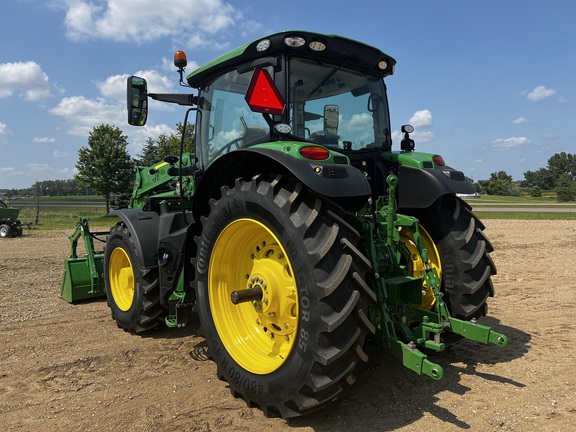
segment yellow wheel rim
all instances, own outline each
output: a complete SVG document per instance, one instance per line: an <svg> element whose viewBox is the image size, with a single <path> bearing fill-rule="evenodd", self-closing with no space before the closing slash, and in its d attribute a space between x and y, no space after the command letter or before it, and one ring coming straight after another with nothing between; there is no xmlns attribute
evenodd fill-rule
<svg viewBox="0 0 576 432"><path fill-rule="evenodd" d="M128 311L132 305L135 294L135 285L133 268L129 257L124 249L117 247L111 252L109 263L109 282L112 295L115 302L119 309L123 311Z"/></svg>
<svg viewBox="0 0 576 432"><path fill-rule="evenodd" d="M422 277L422 271L426 268L418 249L414 241L413 233L408 229L404 228L400 233L401 239L406 249L402 252L407 263L408 271L408 275L416 277ZM419 232L425 248L428 253L429 263L436 270L441 281L442 275L442 268L439 253L434 242L427 231L419 224ZM434 305L436 300L432 289L424 281L422 294L423 298L422 304L417 306L423 309L430 310Z"/></svg>
<svg viewBox="0 0 576 432"><path fill-rule="evenodd" d="M226 226L217 239L211 255L208 278L208 295L211 312L217 332L228 352L239 365L246 370L256 374L269 374L278 369L288 357L293 346L297 333L298 311L298 298L297 287L291 264L283 247L275 235L265 226L259 222L251 219L239 219ZM261 287L263 298L235 304L231 300L231 292Z"/></svg>

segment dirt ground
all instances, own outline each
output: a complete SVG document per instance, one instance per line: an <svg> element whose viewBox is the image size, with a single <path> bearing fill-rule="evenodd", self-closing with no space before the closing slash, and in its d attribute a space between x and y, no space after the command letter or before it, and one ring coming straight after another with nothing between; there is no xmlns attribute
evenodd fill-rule
<svg viewBox="0 0 576 432"><path fill-rule="evenodd" d="M68 232L27 233L21 238L0 240L0 422L3 430L48 431L93 431L112 430L135 431L354 431L419 431L427 429L443 431L551 431L572 430L576 421L576 329L575 318L576 223L572 221L540 221L488 220L486 232L496 248L492 255L499 270L494 279L497 296L490 300L490 317L482 322L509 336L509 344L505 349L465 341L445 352L429 355L446 370L444 379L438 382L412 373L383 351L376 355L371 367L361 373L351 392L334 407L297 420L269 419L230 394L226 384L215 377L215 365L206 359L204 340L197 335L198 321L180 331L163 331L148 337L136 337L117 329L104 300L72 305L59 298L64 259L69 253Z"/></svg>

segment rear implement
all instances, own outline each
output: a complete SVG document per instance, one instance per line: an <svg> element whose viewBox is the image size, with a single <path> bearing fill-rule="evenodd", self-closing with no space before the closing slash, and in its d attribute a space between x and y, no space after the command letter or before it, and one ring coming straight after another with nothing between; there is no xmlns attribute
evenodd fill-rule
<svg viewBox="0 0 576 432"><path fill-rule="evenodd" d="M90 232L88 219L80 218L75 231L69 238L71 245L71 252L69 257L64 260L64 273L60 293L60 297L71 303L78 301L105 297L103 270L103 252L96 252L94 246L94 240L102 241L95 236L108 234L108 232ZM80 256L77 253L78 240L82 240L85 248L85 254Z"/></svg>

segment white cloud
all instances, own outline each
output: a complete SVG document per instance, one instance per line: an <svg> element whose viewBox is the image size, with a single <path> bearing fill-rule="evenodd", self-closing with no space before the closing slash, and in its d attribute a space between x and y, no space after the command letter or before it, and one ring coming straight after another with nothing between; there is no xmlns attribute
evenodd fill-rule
<svg viewBox="0 0 576 432"><path fill-rule="evenodd" d="M433 140L435 136L434 132L430 131L424 131L422 132L416 131L409 136L414 140L416 145L420 143L424 143ZM395 130L392 134L392 141L399 144L405 135L399 130Z"/></svg>
<svg viewBox="0 0 576 432"><path fill-rule="evenodd" d="M69 152L64 150L55 150L53 153L53 157L56 158L60 158L67 157L69 156Z"/></svg>
<svg viewBox="0 0 576 432"><path fill-rule="evenodd" d="M57 106L49 111L55 115L65 117L72 125L68 132L70 135L88 136L93 127L103 124L122 124L125 119L125 112L122 106L107 103L104 99L100 98L93 100L84 98L83 96L75 96L62 99Z"/></svg>
<svg viewBox="0 0 576 432"><path fill-rule="evenodd" d="M524 124L529 123L529 120L525 117L520 117L513 120L514 125L515 124Z"/></svg>
<svg viewBox="0 0 576 432"><path fill-rule="evenodd" d="M12 167L0 167L0 173L12 173L16 171L16 169Z"/></svg>
<svg viewBox="0 0 576 432"><path fill-rule="evenodd" d="M129 76L127 73L122 75L114 75L107 78L102 82L97 82L96 84L100 91L100 92L105 98L110 99L120 104L126 104L126 83ZM154 70L149 70L147 71L138 71L134 74L147 80L149 92L158 93L165 93L174 92L174 80L167 77Z"/></svg>
<svg viewBox="0 0 576 432"><path fill-rule="evenodd" d="M35 137L34 139L33 137L33 142L38 143L53 143L56 141L55 138L41 137Z"/></svg>
<svg viewBox="0 0 576 432"><path fill-rule="evenodd" d="M411 119L409 120L409 124L411 124L415 129L420 128L430 127L432 124L432 114L430 110L420 110L415 112Z"/></svg>
<svg viewBox="0 0 576 432"><path fill-rule="evenodd" d="M12 134L10 130L8 129L7 125L1 122L0 123L0 136L5 135L10 135Z"/></svg>
<svg viewBox="0 0 576 432"><path fill-rule="evenodd" d="M533 101L539 101L547 98L552 96L556 94L556 90L555 89L547 88L543 86L537 86L527 94L527 99Z"/></svg>
<svg viewBox="0 0 576 432"><path fill-rule="evenodd" d="M26 167L30 172L39 173L43 173L50 172L54 171L54 168L50 167L48 164L44 163L29 163L25 165L27 166Z"/></svg>
<svg viewBox="0 0 576 432"><path fill-rule="evenodd" d="M74 167L72 168L66 168L58 169L57 172L59 174L70 175L74 175L78 174L78 169Z"/></svg>
<svg viewBox="0 0 576 432"><path fill-rule="evenodd" d="M492 145L493 149L503 150L507 150L521 146L529 143L531 141L525 137L511 137L509 138L500 138L495 140Z"/></svg>
<svg viewBox="0 0 576 432"><path fill-rule="evenodd" d="M145 0L91 0L70 0L66 2L67 10L65 20L66 34L68 38L74 41L96 39L103 39L127 42L145 43L165 37L177 37L181 39L193 39L198 36L204 43L208 42L207 36L212 36L241 20L241 13L231 5L221 0L173 0L169 1Z"/></svg>
<svg viewBox="0 0 576 432"><path fill-rule="evenodd" d="M32 61L24 62L0 63L0 99L9 97L14 94L18 94L26 100L35 102L43 100L51 96L49 80L48 77L37 63Z"/></svg>

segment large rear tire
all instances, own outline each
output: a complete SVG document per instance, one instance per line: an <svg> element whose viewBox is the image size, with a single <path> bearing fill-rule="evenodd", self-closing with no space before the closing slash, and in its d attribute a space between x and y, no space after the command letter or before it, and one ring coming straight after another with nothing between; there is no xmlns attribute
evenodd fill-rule
<svg viewBox="0 0 576 432"><path fill-rule="evenodd" d="M210 356L216 362L219 378L228 381L232 394L243 399L251 406L259 406L268 417L293 417L317 410L338 398L344 389L355 381L353 373L357 365L368 360L362 348L366 335L374 333L375 329L368 319L367 304L376 300L363 278L371 264L355 246L359 239L358 233L343 220L343 212L339 207L316 196L298 182L288 177L279 176L273 180L257 177L248 182L238 180L233 188L223 187L221 199L211 201L209 214L202 219L202 234L197 240L197 305L203 333L207 341ZM248 301L234 304L230 298L233 291L250 292L261 290Z"/></svg>
<svg viewBox="0 0 576 432"><path fill-rule="evenodd" d="M416 216L421 224L425 229L425 237L431 238L437 250L431 254L431 260L436 261L441 275L441 291L445 294L444 299L447 304L452 315L458 318L469 320L487 315L487 299L495 294L491 276L496 274L496 267L489 254L493 250L493 246L484 233L485 226L473 212L468 204L454 195L445 195L438 199L431 207L424 209L401 210L401 212Z"/></svg>
<svg viewBox="0 0 576 432"><path fill-rule="evenodd" d="M119 327L132 333L139 334L145 333L155 329L159 326L166 315L166 310L160 303L160 293L157 269L141 269L131 232L127 229L123 223L119 223L111 229L106 245L104 260L104 273L107 302Z"/></svg>

